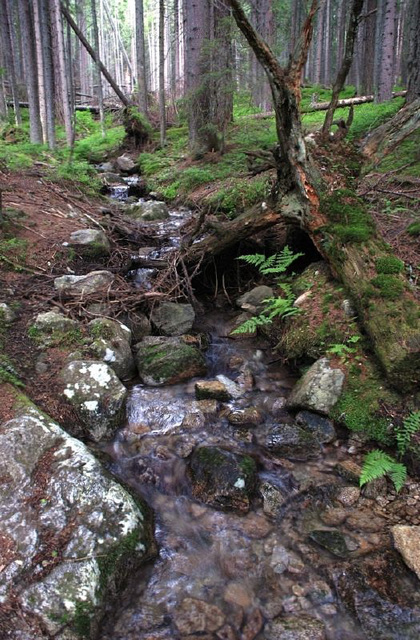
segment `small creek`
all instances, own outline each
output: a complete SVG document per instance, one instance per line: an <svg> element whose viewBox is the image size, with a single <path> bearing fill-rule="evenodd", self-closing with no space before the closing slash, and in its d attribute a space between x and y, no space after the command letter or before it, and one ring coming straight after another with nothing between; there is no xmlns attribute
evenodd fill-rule
<svg viewBox="0 0 420 640"><path fill-rule="evenodd" d="M314 529L330 529L319 517L328 505L328 488L343 483L332 470L337 461L348 456L348 443L338 441L324 447L317 459L302 462L277 458L265 444L274 425L293 423L294 419L285 408L286 399L296 380L272 352L268 343L262 339L233 340L227 337L230 315L207 308L207 312L196 320L195 331L210 335L210 346L206 352L210 379L222 374L238 384L239 396L227 403L208 402L205 410L195 399L194 381L167 387L134 386L130 392L126 422L113 441L103 448L112 457L111 472L134 489L153 510L158 554L150 564L133 574L115 609L108 615L100 635L103 640L153 640L190 637L251 640L255 638L325 638L318 629L312 628L307 616L323 621L328 640L361 640L366 637L355 620L348 615L340 603L330 579L332 568L337 566L337 558L308 540L308 533ZM252 456L257 463L259 487L252 499L250 511L244 515L214 509L192 497L188 468L189 455L202 444ZM365 531L348 538L348 550L356 557L366 549L378 547L378 533ZM294 616L303 622L302 635L280 635L273 622L278 616ZM242 412L251 406L262 417L259 425L234 426L227 419L228 412ZM174 211L168 221L155 224L157 233L174 233L184 215ZM133 278L137 285L147 286L148 273L139 273ZM270 506L269 491L282 497L278 507Z"/></svg>

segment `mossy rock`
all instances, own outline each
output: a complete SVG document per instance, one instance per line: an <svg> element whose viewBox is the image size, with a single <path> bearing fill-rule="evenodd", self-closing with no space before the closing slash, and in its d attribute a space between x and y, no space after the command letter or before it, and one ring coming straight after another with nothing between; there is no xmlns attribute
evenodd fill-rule
<svg viewBox="0 0 420 640"><path fill-rule="evenodd" d="M173 337L152 337L148 336L136 345L137 351L135 359L141 380L146 384L153 386L160 386L166 384L175 384L194 377L206 375L207 371L206 361L198 348L185 343L181 338Z"/></svg>

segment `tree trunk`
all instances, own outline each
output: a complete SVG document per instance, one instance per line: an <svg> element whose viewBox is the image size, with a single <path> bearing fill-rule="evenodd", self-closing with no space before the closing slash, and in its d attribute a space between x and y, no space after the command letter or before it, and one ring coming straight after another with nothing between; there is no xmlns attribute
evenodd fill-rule
<svg viewBox="0 0 420 640"><path fill-rule="evenodd" d="M411 0L409 19L409 50L407 64L408 80L407 95L406 99L407 103L411 102L420 97L420 2L417 0Z"/></svg>
<svg viewBox="0 0 420 640"><path fill-rule="evenodd" d="M392 91L394 76L394 41L395 27L396 5L396 0L382 0L383 4L383 14L382 18L383 22L382 31L380 34L380 54L378 62L379 66L378 82L376 94L376 102L382 102L390 99L392 95Z"/></svg>
<svg viewBox="0 0 420 640"><path fill-rule="evenodd" d="M14 106L15 121L16 125L21 125L21 118L17 86L15 60L13 55L14 49L12 43L10 23L9 19L10 15L8 10L9 8L8 3L0 2L0 23L2 48L3 58L5 62Z"/></svg>
<svg viewBox="0 0 420 640"><path fill-rule="evenodd" d="M159 0L159 108L160 130L160 143L163 148L166 144L166 119L165 96L165 40L164 36L165 30L165 13L164 0Z"/></svg>
<svg viewBox="0 0 420 640"><path fill-rule="evenodd" d="M42 130L42 139L44 144L48 142L47 127L46 95L45 86L45 68L43 56L43 51L42 40L43 36L41 24L42 21L41 14L40 0L34 0L33 4L34 20L35 43L36 51L36 65L38 77L39 112Z"/></svg>
<svg viewBox="0 0 420 640"><path fill-rule="evenodd" d="M135 0L136 32L136 47L137 69L137 78L138 100L139 108L142 113L147 114L147 94L146 71L145 39L144 36L144 13L143 0Z"/></svg>
<svg viewBox="0 0 420 640"><path fill-rule="evenodd" d="M98 101L99 112L102 136L105 137L105 131L104 108L103 99L102 80L99 62L100 58L99 57L100 46L98 26L96 6L96 0L91 0L92 26L93 29L94 43L96 58L95 68L96 72L96 82L97 88L96 90Z"/></svg>
<svg viewBox="0 0 420 640"><path fill-rule="evenodd" d="M338 104L340 91L342 90L353 60L354 43L357 33L358 21L364 4L364 0L353 0L351 9L351 13L346 38L346 45L344 57L340 68L333 86L332 95L330 105L327 111L322 130L322 136L328 136L333 122L334 114Z"/></svg>
<svg viewBox="0 0 420 640"><path fill-rule="evenodd" d="M125 106L129 106L130 102L129 101L119 88L107 69L100 60L98 60L94 50L92 48L74 21L71 15L63 4L61 4L61 11L75 33L93 60L99 64L102 73L109 83L118 97Z"/></svg>
<svg viewBox="0 0 420 640"><path fill-rule="evenodd" d="M364 95L373 93L374 87L374 70L375 48L376 15L377 13L377 0L367 0L365 9L366 13L366 17L363 24L363 51L362 86L361 90Z"/></svg>
<svg viewBox="0 0 420 640"><path fill-rule="evenodd" d="M52 0L50 4L51 17L54 37L54 48L56 67L60 85L60 91L61 105L66 133L67 144L71 147L73 144L73 134L72 115L70 105L70 100L68 86L68 80L66 72L66 68L63 33L60 6L60 0Z"/></svg>

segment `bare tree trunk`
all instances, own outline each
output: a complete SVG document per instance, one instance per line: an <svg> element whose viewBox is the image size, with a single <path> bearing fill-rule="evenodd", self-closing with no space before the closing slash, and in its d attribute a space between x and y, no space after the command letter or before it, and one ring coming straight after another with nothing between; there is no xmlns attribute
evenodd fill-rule
<svg viewBox="0 0 420 640"><path fill-rule="evenodd" d="M96 75L97 95L102 136L105 137L104 107L103 100L102 80L99 62L99 52L100 48L98 27L96 5L95 0L91 0L92 24L96 57L96 65L95 63Z"/></svg>
<svg viewBox="0 0 420 640"><path fill-rule="evenodd" d="M165 40L164 36L165 30L165 13L164 0L159 0L159 107L160 129L160 143L163 148L166 144L166 119L165 96Z"/></svg>
<svg viewBox="0 0 420 640"><path fill-rule="evenodd" d="M20 28L23 53L25 77L29 106L30 134L30 139L32 143L42 143L43 139L40 117L36 61L34 46L34 34L32 28L33 20L30 14L30 5L24 0L19 0L19 6Z"/></svg>
<svg viewBox="0 0 420 640"><path fill-rule="evenodd" d="M118 42L123 57L127 66L128 71L130 76L130 84L132 84L133 72L131 62L121 37L120 31L112 15L108 0L104 0L104 6L106 14L112 29Z"/></svg>
<svg viewBox="0 0 420 640"><path fill-rule="evenodd" d="M396 5L396 0L382 0L384 4L383 7L383 25L380 37L381 45L380 50L378 84L376 94L376 101L381 102L391 99L394 76L394 41L395 27Z"/></svg>
<svg viewBox="0 0 420 640"><path fill-rule="evenodd" d="M362 80L361 78L362 86L361 90L364 95L373 93L374 89L374 73L376 20L377 8L377 0L367 0L366 5L366 18L364 19L363 30L363 57Z"/></svg>
<svg viewBox="0 0 420 640"><path fill-rule="evenodd" d="M56 145L55 126L55 104L54 95L55 93L52 55L51 32L49 23L48 0L39 0L40 16L41 29L42 53L44 69L44 85L45 95L46 117L46 129L48 145L50 149L54 149Z"/></svg>
<svg viewBox="0 0 420 640"><path fill-rule="evenodd" d="M420 97L420 3L416 0L411 0L409 19L410 30L409 31L409 49L407 67L408 72L407 103L411 102Z"/></svg>
<svg viewBox="0 0 420 640"><path fill-rule="evenodd" d="M66 72L66 68L63 33L60 6L60 0L51 0L50 7L54 38L54 44L56 59L57 74L60 84L60 89L61 105L63 113L67 144L71 147L73 144L73 129L68 86L68 80Z"/></svg>
<svg viewBox="0 0 420 640"><path fill-rule="evenodd" d="M140 111L146 114L148 110L147 103L146 63L145 45L144 26L144 13L143 0L135 0L136 30L136 45L137 67L137 75L138 101Z"/></svg>
<svg viewBox="0 0 420 640"><path fill-rule="evenodd" d="M0 2L0 22L3 58L5 62L11 91L14 109L15 121L16 125L21 125L21 116L19 104L19 99L17 89L16 74L15 61L13 56L14 48L12 44L11 35L8 6L7 2Z"/></svg>
<svg viewBox="0 0 420 640"><path fill-rule="evenodd" d="M41 9L39 0L34 0L33 4L34 16L35 45L36 49L36 56L38 79L39 105L40 117L42 129L42 137L44 145L48 141L47 128L46 96L45 87L45 68L43 56L43 52L42 39L43 35L41 25Z"/></svg>
<svg viewBox="0 0 420 640"><path fill-rule="evenodd" d="M364 0L353 0L351 10L350 20L347 31L346 40L346 45L344 58L334 83L330 105L327 112L322 129L322 136L328 136L332 125L334 115L339 99L339 94L343 87L352 63L353 58L354 44L356 37L359 17L363 8Z"/></svg>

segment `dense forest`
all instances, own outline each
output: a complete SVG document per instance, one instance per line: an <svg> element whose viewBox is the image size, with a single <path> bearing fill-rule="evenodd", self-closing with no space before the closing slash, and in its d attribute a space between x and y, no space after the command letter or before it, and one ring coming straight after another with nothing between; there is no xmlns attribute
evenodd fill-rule
<svg viewBox="0 0 420 640"><path fill-rule="evenodd" d="M420 632L420 0L0 0L0 460L0 638L17 640L418 640Z"/></svg>

